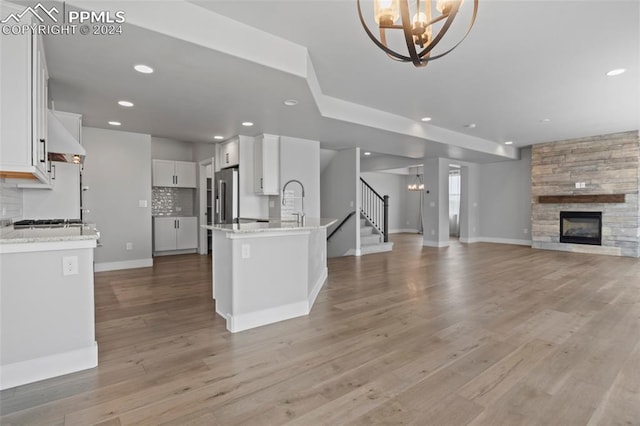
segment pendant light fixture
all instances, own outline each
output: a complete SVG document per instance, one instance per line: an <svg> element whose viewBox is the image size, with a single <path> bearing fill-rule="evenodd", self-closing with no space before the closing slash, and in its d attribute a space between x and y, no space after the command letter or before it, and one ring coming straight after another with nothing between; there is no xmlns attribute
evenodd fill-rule
<svg viewBox="0 0 640 426"><path fill-rule="evenodd" d="M420 168L416 167L416 175L412 183L408 184L407 189L410 191L423 191L424 189L424 184L422 178L422 177L419 173L419 169Z"/></svg>
<svg viewBox="0 0 640 426"><path fill-rule="evenodd" d="M463 0L373 0L373 17L379 28L379 39L374 35L367 25L361 9L361 1L357 0L358 12L362 26L371 40L393 60L404 62L411 62L417 67L425 67L429 61L437 59L451 52L464 40L470 31L475 21L478 7L478 0L473 0L473 10L470 23L463 37L452 47L442 53L434 55L432 51L449 30L461 7ZM402 30L408 53L401 53L388 47L386 30Z"/></svg>

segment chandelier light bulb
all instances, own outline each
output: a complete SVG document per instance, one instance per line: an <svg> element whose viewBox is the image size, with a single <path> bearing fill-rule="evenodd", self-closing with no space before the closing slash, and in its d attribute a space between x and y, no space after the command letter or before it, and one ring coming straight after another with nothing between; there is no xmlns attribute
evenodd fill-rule
<svg viewBox="0 0 640 426"><path fill-rule="evenodd" d="M399 0L374 0L374 17L377 24L387 25L391 25L397 21L400 15L399 10Z"/></svg>

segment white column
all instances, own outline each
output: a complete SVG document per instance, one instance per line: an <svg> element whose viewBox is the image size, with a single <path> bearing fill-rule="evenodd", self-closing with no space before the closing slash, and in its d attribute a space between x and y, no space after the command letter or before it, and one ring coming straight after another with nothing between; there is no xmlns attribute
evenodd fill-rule
<svg viewBox="0 0 640 426"><path fill-rule="evenodd" d="M425 158L424 163L424 177L425 191L423 203L423 245L433 247L447 247L449 243L449 197L448 180L449 160L442 158Z"/></svg>
<svg viewBox="0 0 640 426"><path fill-rule="evenodd" d="M474 164L461 167L461 194L460 217L460 241L466 243L472 243L477 241L479 236L479 177L478 166Z"/></svg>

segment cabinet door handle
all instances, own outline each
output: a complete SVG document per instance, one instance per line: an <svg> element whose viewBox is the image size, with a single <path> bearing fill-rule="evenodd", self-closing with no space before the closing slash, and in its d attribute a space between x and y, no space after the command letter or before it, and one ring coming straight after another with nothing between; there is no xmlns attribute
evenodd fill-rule
<svg viewBox="0 0 640 426"><path fill-rule="evenodd" d="M54 180L56 179L56 165L51 165L51 170L52 174L51 179Z"/></svg>
<svg viewBox="0 0 640 426"><path fill-rule="evenodd" d="M225 160L226 164L229 164L230 160L229 159L229 153L225 153Z"/></svg>
<svg viewBox="0 0 640 426"><path fill-rule="evenodd" d="M177 228L179 229L180 227L180 220L178 220L180 219L176 220L177 224Z"/></svg>
<svg viewBox="0 0 640 426"><path fill-rule="evenodd" d="M175 181L176 185L177 185L179 181L178 182L178 177L176 174L175 179Z"/></svg>
<svg viewBox="0 0 640 426"><path fill-rule="evenodd" d="M41 163L45 163L46 161L46 140L43 138L38 141L42 144L42 156L40 160Z"/></svg>

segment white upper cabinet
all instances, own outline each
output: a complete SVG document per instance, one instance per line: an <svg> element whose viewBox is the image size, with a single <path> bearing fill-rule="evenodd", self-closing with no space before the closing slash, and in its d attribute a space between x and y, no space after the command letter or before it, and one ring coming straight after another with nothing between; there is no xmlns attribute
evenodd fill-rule
<svg viewBox="0 0 640 426"><path fill-rule="evenodd" d="M152 161L153 165L153 186L166 187L197 188L196 175L196 163L192 162L175 161L167 160L159 160L155 159Z"/></svg>
<svg viewBox="0 0 640 426"><path fill-rule="evenodd" d="M279 136L264 134L255 138L254 149L254 192L263 195L279 195L279 180L279 158L280 154L279 145Z"/></svg>
<svg viewBox="0 0 640 426"><path fill-rule="evenodd" d="M217 170L240 165L239 164L239 138L235 138L222 143L217 144L216 149L216 158Z"/></svg>
<svg viewBox="0 0 640 426"><path fill-rule="evenodd" d="M0 64L0 129L0 177L4 178L37 180L44 183L49 183L47 151L47 122L48 74L41 36L33 36L29 30L23 34L17 35L1 35ZM0 16L6 16L10 13L20 12L23 8L3 2L0 5Z"/></svg>

